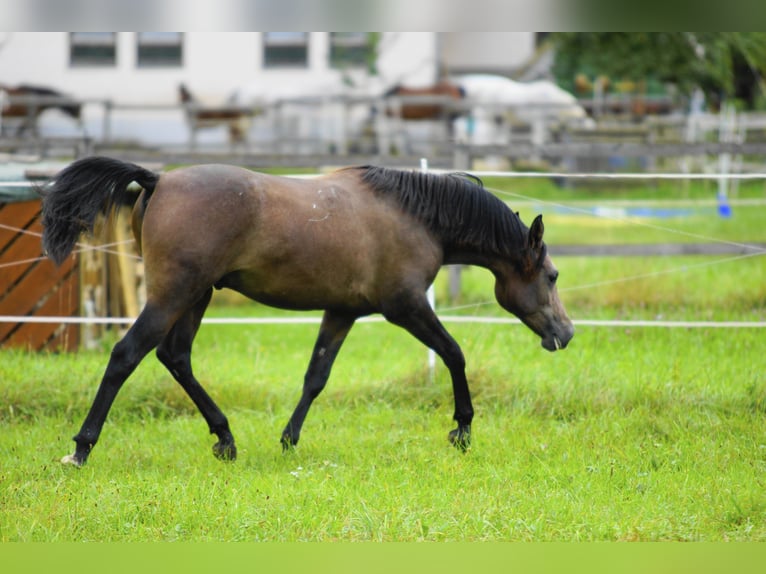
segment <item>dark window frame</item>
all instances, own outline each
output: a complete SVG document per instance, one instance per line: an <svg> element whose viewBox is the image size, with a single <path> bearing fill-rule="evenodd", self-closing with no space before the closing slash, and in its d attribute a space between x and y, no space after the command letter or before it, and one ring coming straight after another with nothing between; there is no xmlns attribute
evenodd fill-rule
<svg viewBox="0 0 766 574"><path fill-rule="evenodd" d="M76 68L99 67L115 67L117 63L117 32L69 32L69 61L70 67Z"/></svg>
<svg viewBox="0 0 766 574"><path fill-rule="evenodd" d="M182 67L184 62L184 52L185 34L181 32L136 32L136 66L143 69L162 68L171 68Z"/></svg>
<svg viewBox="0 0 766 574"><path fill-rule="evenodd" d="M263 49L263 67L272 69L277 68L307 68L309 64L309 32L264 32L262 45Z"/></svg>

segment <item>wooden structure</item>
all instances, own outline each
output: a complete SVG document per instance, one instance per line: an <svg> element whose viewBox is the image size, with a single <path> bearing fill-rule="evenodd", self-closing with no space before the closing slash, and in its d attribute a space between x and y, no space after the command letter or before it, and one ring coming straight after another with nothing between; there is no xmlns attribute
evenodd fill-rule
<svg viewBox="0 0 766 574"><path fill-rule="evenodd" d="M78 256L80 263L82 315L86 317L102 317L133 318L138 315L144 302L143 273L143 263L138 254L130 225L132 206L126 206L116 211L113 222L100 217L97 222L93 237L82 237L81 242L81 250ZM116 329L122 335L129 325L123 324L112 325L84 323L82 331L82 345L87 348L97 346L108 329Z"/></svg>
<svg viewBox="0 0 766 574"><path fill-rule="evenodd" d="M24 191L20 193L0 194L0 315L18 317L131 318L137 316L143 303L143 264L137 252L130 225L131 205L126 205L117 210L114 222L97 221L94 237L82 237L77 252L57 268L42 252L41 202L34 192ZM0 323L0 347L11 347L37 351L74 351L81 347L96 347L108 331L116 329L114 324L16 321ZM44 180L56 174L48 170L29 169L24 173L27 179ZM122 323L115 325L119 332L129 326Z"/></svg>
<svg viewBox="0 0 766 574"><path fill-rule="evenodd" d="M40 199L0 204L0 315L23 316L77 316L80 312L80 281L78 261L76 257L70 258L59 268L43 256L40 239L42 228L40 220ZM24 323L0 323L0 346L18 347L34 350L75 350L80 344L80 331L78 325L55 323Z"/></svg>

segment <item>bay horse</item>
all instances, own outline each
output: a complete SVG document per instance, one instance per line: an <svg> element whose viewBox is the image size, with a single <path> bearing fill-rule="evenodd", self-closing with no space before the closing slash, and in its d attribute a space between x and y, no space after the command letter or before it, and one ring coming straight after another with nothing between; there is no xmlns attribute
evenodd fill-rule
<svg viewBox="0 0 766 574"><path fill-rule="evenodd" d="M301 397L280 438L284 450L296 446L310 405L325 386L337 354L356 319L378 312L440 355L451 376L456 427L448 436L459 449L469 448L473 410L462 351L428 303L426 291L443 264L472 264L487 268L495 275L495 299L540 337L544 348L551 352L567 346L575 331L556 292L557 271L544 245L542 216L537 216L529 229L504 203L484 189L479 180L462 174L433 174L370 166L347 167L309 180L275 176L226 165L197 165L157 174L135 164L98 156L80 159L62 170L43 188L43 247L49 258L60 265L72 251L81 232L92 232L96 216L124 202L131 181L144 188L135 202L131 226L145 262L146 304L133 325L114 347L94 400L77 436L75 452L61 461L82 466L98 439L109 410L121 386L143 358L152 350L190 397L219 441L212 448L218 458L229 460L236 458L235 442L226 417L196 379L190 361L192 344L214 288L230 288L266 305L293 310L325 310L304 380Z"/></svg>
<svg viewBox="0 0 766 574"><path fill-rule="evenodd" d="M196 145L196 133L198 129L217 127L223 125L227 127L230 145L246 143L251 118L256 111L235 106L211 107L203 107L198 104L196 99L182 82L179 86L179 100L185 109L192 133L192 143Z"/></svg>
<svg viewBox="0 0 766 574"><path fill-rule="evenodd" d="M0 85L0 92L4 92L9 101L3 103L0 118L3 132L7 131L4 124L6 119L12 118L17 125L15 133L17 137L22 135L28 130L37 133L37 120L42 113L49 109L57 109L76 120L78 125L82 126L81 113L82 105L64 94L51 88L23 84L16 86Z"/></svg>
<svg viewBox="0 0 766 574"><path fill-rule="evenodd" d="M400 107L396 109L391 106L387 106L386 112L389 117L395 116L405 120L426 120L447 119L451 122L459 116L461 112L451 109L449 104L463 99L466 95L465 90L459 86L446 81L441 81L431 86L420 88L412 88L397 84L384 93L384 98L404 97ZM422 98L422 102L415 101Z"/></svg>
<svg viewBox="0 0 766 574"><path fill-rule="evenodd" d="M431 86L416 88L409 87L399 84L392 87L383 94L383 111L386 118L411 122L440 122L444 127L446 133L440 135L439 139L445 137L451 141L454 136L454 121L466 112L453 105L466 97L466 92L462 87L447 81L440 81ZM395 144L399 151L406 154L412 154L413 150L407 129L402 124L394 126L393 133L397 139ZM384 150L390 146L390 142L386 139L386 135L391 128L389 127L379 134L378 146ZM374 118L379 112L378 106L373 106L370 117Z"/></svg>

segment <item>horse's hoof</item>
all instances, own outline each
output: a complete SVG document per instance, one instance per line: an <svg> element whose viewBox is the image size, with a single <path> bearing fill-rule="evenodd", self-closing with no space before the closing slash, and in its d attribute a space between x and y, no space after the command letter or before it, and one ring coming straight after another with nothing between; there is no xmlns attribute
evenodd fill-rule
<svg viewBox="0 0 766 574"><path fill-rule="evenodd" d="M298 441L287 433L286 433L281 436L280 442L282 446L283 453L294 449Z"/></svg>
<svg viewBox="0 0 766 574"><path fill-rule="evenodd" d="M235 461L237 456L237 451L236 447L234 443L223 444L219 442L213 445L213 450L214 456L220 460L227 461Z"/></svg>
<svg viewBox="0 0 766 574"><path fill-rule="evenodd" d="M452 445L462 452L467 452L471 445L470 429L458 429L451 430L448 437Z"/></svg>
<svg viewBox="0 0 766 574"><path fill-rule="evenodd" d="M80 469L85 462L80 460L73 454L63 456L60 462L65 465L71 465L76 467Z"/></svg>

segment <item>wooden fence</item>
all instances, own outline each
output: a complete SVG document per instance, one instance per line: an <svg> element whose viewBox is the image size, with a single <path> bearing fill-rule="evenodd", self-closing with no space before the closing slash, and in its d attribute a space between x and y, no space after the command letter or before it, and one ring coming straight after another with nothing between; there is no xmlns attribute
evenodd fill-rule
<svg viewBox="0 0 766 574"><path fill-rule="evenodd" d="M0 259L3 263L0 269L0 315L53 316L75 316L80 314L80 283L78 259L72 256L58 268L48 258L42 258L40 210L40 200L13 203L0 203ZM76 350L80 341L79 326L73 325L31 323L0 323L0 346L16 347L37 350Z"/></svg>

